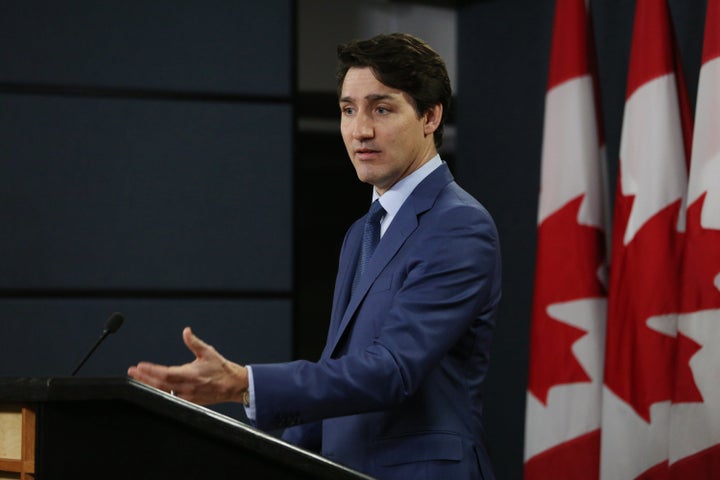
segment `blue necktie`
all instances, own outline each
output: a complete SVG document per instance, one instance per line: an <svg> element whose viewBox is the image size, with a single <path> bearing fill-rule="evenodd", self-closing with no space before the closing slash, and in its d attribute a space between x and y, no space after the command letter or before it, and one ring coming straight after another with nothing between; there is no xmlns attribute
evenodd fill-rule
<svg viewBox="0 0 720 480"><path fill-rule="evenodd" d="M372 204L366 218L363 235L361 249L352 286L353 293L357 285L364 272L367 265L380 239L380 220L386 212L378 200L375 200Z"/></svg>

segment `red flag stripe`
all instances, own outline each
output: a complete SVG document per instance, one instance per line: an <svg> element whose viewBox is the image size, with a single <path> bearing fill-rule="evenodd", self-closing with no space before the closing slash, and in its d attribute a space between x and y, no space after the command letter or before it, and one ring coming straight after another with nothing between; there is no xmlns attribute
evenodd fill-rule
<svg viewBox="0 0 720 480"><path fill-rule="evenodd" d="M558 1L555 11L548 84L549 90L566 81L589 73L587 42L577 40L587 38L587 14L584 1Z"/></svg>
<svg viewBox="0 0 720 480"><path fill-rule="evenodd" d="M630 55L630 62L631 68L629 69L626 95L627 99L641 86L658 77L674 72L673 58L667 54L674 50L671 33L669 12L667 8L657 8L656 1L637 1L635 13L636 19L634 24L632 45ZM642 18L641 23L636 20Z"/></svg>
<svg viewBox="0 0 720 480"><path fill-rule="evenodd" d="M704 64L715 58L720 57L720 36L718 26L720 23L720 3L712 0L708 0L705 25L705 36L703 48L702 62Z"/></svg>
<svg viewBox="0 0 720 480"><path fill-rule="evenodd" d="M599 458L598 453L600 445L600 428L586 434L563 443L545 451L529 460L524 467L524 479L529 480L543 480L552 479L575 480L586 480L596 475L599 470Z"/></svg>

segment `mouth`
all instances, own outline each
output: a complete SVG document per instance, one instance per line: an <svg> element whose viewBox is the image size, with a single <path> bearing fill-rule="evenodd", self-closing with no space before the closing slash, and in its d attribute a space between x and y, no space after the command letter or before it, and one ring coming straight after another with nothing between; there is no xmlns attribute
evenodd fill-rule
<svg viewBox="0 0 720 480"><path fill-rule="evenodd" d="M355 155L357 159L364 160L369 160L374 158L378 156L380 152L379 150L368 148L356 148L355 151Z"/></svg>

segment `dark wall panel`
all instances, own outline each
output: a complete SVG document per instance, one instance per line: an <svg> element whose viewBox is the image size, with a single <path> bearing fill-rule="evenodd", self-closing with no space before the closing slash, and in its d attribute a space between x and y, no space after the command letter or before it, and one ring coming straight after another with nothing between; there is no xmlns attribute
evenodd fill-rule
<svg viewBox="0 0 720 480"><path fill-rule="evenodd" d="M0 82L193 91L290 96L293 74L290 0L268 0L253 2L227 0L195 1L189 0L113 1L80 0L61 2L42 0L26 0L19 2L1 2L0 10Z"/></svg>
<svg viewBox="0 0 720 480"><path fill-rule="evenodd" d="M524 417L535 248L537 207L539 187L539 163L545 90L553 8L552 0L483 1L462 9L458 19L459 90L457 108L458 135L457 170L459 179L493 214L499 230L503 261L503 298L500 305L486 390L484 415L489 447L497 479L522 479Z"/></svg>
<svg viewBox="0 0 720 480"><path fill-rule="evenodd" d="M183 327L190 326L196 334L212 345L228 358L238 362L270 362L290 360L291 337L290 332L291 304L290 300L198 299L168 298L164 299L92 299L84 298L66 299L41 298L37 299L0 299L0 337L3 341L3 347L0 351L0 376L69 376L85 354L99 337L107 319L113 311L124 313L125 320L119 331L108 337L78 373L79 376L123 376L129 366L142 360L168 364L184 363L194 358L184 345L181 335Z"/></svg>
<svg viewBox="0 0 720 480"><path fill-rule="evenodd" d="M83 371L84 375L123 375L129 365L143 359L172 364L191 359L181 340L181 327L189 325L231 359L245 363L289 360L292 356L293 280L293 110L295 50L293 0L236 1L232 0L75 1L31 0L0 3L0 263L0 375L67 375L99 335L111 311L126 313L126 325L102 347ZM242 409L235 405L232 412L242 417Z"/></svg>
<svg viewBox="0 0 720 480"><path fill-rule="evenodd" d="M164 101L0 94L0 151L3 155L0 178L0 217L5 225L0 231L0 289L101 289L290 290L292 277L292 143L292 111L289 105Z"/></svg>
<svg viewBox="0 0 720 480"><path fill-rule="evenodd" d="M0 349L0 376L69 376L99 337L111 312L120 311L126 318L119 331L109 336L77 374L81 376L124 376L129 366L143 360L164 364L180 364L192 361L193 356L183 343L181 333L185 326L191 326L194 332L228 358L241 363L275 362L291 360L291 302L287 300L181 299L56 299L0 299L0 337L4 345ZM238 404L221 404L211 407L221 413L241 419L245 418L244 409Z"/></svg>

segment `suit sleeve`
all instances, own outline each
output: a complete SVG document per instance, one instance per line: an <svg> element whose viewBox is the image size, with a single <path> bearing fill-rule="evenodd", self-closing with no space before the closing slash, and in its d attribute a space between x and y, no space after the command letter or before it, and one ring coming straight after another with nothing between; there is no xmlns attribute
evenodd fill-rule
<svg viewBox="0 0 720 480"><path fill-rule="evenodd" d="M260 428L286 427L325 418L385 409L395 407L417 390L430 370L436 367L442 358L477 321L491 322L500 294L500 263L497 233L489 214L481 207L462 205L444 210L427 217L406 244L401 265L394 265L391 290L394 294L387 308L375 310L371 291L365 301L369 307L360 307L357 322L373 322L378 328L374 340L363 347L335 357L329 356L316 363L301 361L278 364L253 365L256 382L257 423Z"/></svg>
<svg viewBox="0 0 720 480"><path fill-rule="evenodd" d="M283 431L282 438L283 440L299 447L319 454L321 448L322 428L322 423L318 421L287 428Z"/></svg>

